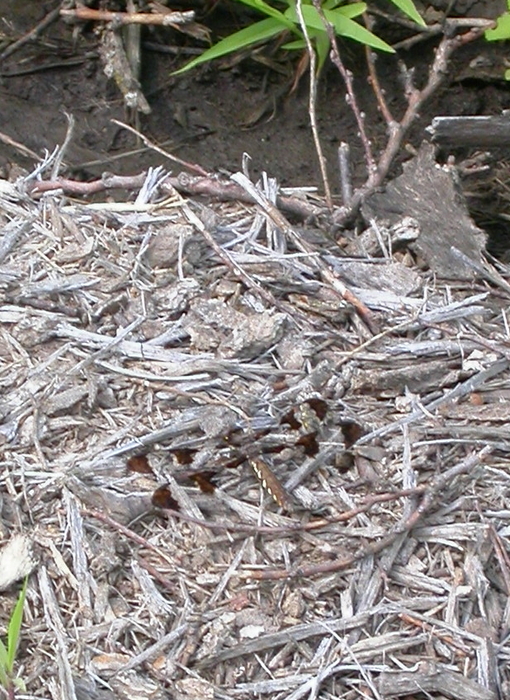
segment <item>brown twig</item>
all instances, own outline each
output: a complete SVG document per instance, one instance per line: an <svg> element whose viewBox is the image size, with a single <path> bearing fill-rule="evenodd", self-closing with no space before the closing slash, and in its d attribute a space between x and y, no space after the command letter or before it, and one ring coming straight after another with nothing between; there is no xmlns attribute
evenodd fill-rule
<svg viewBox="0 0 510 700"><path fill-rule="evenodd" d="M201 176L209 176L209 173L200 166L199 165L190 163L179 158L169 153L152 142L140 132L133 127L115 119L112 119L112 122L134 134L139 139L144 143L146 147L177 163Z"/></svg>
<svg viewBox="0 0 510 700"><path fill-rule="evenodd" d="M154 579L158 581L161 585L172 593L175 591L175 584L168 580L167 576L159 571L159 569L151 563L139 555L138 556L137 561Z"/></svg>
<svg viewBox="0 0 510 700"><path fill-rule="evenodd" d="M290 535L302 532L313 532L335 524L348 522L369 511L376 505L423 494L426 489L425 485L409 489L403 489L398 491L371 495L367 496L360 505L331 517L314 519L306 522L296 522L281 526L252 525L243 523L207 521L176 510L164 509L164 512L170 516L191 524L199 526L212 531L238 532L243 533L243 537L247 535ZM125 536L143 546L151 549L162 556L162 550L153 546L144 538L106 514L93 509L83 508L82 512L102 521Z"/></svg>
<svg viewBox="0 0 510 700"><path fill-rule="evenodd" d="M169 195L175 190L181 194L212 197L221 201L236 201L250 203L254 202L253 198L241 187L231 181L227 181L216 175L196 176L183 172L176 176L168 176L160 185L161 190ZM60 177L53 180L36 181L27 188L32 196L56 190L69 195L82 195L87 196L112 189L139 190L146 178L147 173L143 172L138 174L126 176L114 175L107 173L97 180L86 182ZM325 214L325 209L314 205L300 198L279 195L277 199L277 205L281 210L305 220L323 218ZM38 158L36 154L27 153L33 158ZM196 168L191 163L187 167Z"/></svg>
<svg viewBox="0 0 510 700"><path fill-rule="evenodd" d="M105 513L94 509L82 508L82 514L90 516L101 521L113 529L117 531L129 539L145 548L150 550L159 555L165 562L174 563L171 556L161 548L155 545L129 528L123 525L113 518Z"/></svg>
<svg viewBox="0 0 510 700"><path fill-rule="evenodd" d="M349 144L342 141L338 149L338 158L340 181L343 205L347 208L349 206L352 198L352 186L350 160L350 149Z"/></svg>
<svg viewBox="0 0 510 700"><path fill-rule="evenodd" d="M50 192L55 190L59 190L66 194L73 195L89 195L112 189L136 190L141 188L146 178L146 172L140 174L129 176L119 176L108 174L104 174L100 179L89 182L83 182L61 177L46 181L36 181L29 190L31 195L35 195Z"/></svg>
<svg viewBox="0 0 510 700"><path fill-rule="evenodd" d="M401 49L408 50L417 44L424 41L428 41L431 37L443 34L444 30L444 26L441 22L436 24L429 25L426 31L421 31L408 38L393 44L392 47L397 51Z"/></svg>
<svg viewBox="0 0 510 700"><path fill-rule="evenodd" d="M363 514L368 512L376 505L423 494L426 489L425 485L388 493L384 493L367 496L360 505L331 517L314 519L307 522L297 522L282 526L274 526L250 525L242 523L212 522L198 519L178 511L166 511L172 516L193 524L212 530L220 530L255 535L290 535L301 532L313 532L340 523L345 523L358 517Z"/></svg>
<svg viewBox="0 0 510 700"><path fill-rule="evenodd" d="M27 147L25 145L21 144L2 132L0 132L0 141L20 151L24 156L32 158L35 162L40 162L44 160L33 151Z"/></svg>
<svg viewBox="0 0 510 700"><path fill-rule="evenodd" d="M469 651L468 647L450 633L440 629L433 623L429 623L408 613L402 613L399 616L403 621L418 628L423 631L427 631L431 635L435 636L443 642L455 648L459 652L466 656L468 655Z"/></svg>
<svg viewBox="0 0 510 700"><path fill-rule="evenodd" d="M408 130L417 117L424 103L438 88L447 74L448 63L451 56L458 48L479 38L485 32L485 27L475 27L462 34L452 38L444 37L438 47L431 67L426 85L420 91L409 83L408 106L397 128L390 132L387 145L379 160L376 171L367 183L371 187L378 187L385 178Z"/></svg>
<svg viewBox="0 0 510 700"><path fill-rule="evenodd" d="M176 177L168 177L162 184L162 188L169 186L174 188L182 194L210 196L221 201L238 201L252 203L254 198L248 194L245 189L230 180L226 181L218 176L209 174L204 177L198 177L185 173L181 173ZM316 206L300 198L277 195L276 202L278 208L304 220L311 219L316 219L324 216L325 212L324 208Z"/></svg>
<svg viewBox="0 0 510 700"><path fill-rule="evenodd" d="M365 54L369 75L369 83L372 87L381 113L387 124L390 131L395 127L396 121L391 113L380 84L376 69L376 56L373 50L367 45L365 47ZM373 26L373 23L368 13L364 13L364 18L367 29L372 30Z"/></svg>
<svg viewBox="0 0 510 700"><path fill-rule="evenodd" d="M330 57L333 63L339 71L344 81L347 92L346 100L352 110L357 123L360 137L365 154L365 159L368 171L370 173L374 172L376 167L371 145L365 129L364 117L358 105L353 87L353 77L351 72L347 70L341 58L336 39L335 29L325 16L323 10L320 0L313 0L313 4L321 19L327 32L331 47Z"/></svg>
<svg viewBox="0 0 510 700"><path fill-rule="evenodd" d="M85 21L96 21L111 22L118 26L133 24L170 26L178 24L184 24L194 20L195 15L194 11L162 13L143 13L115 12L104 10L97 10L83 6L79 6L74 9L63 9L59 11L62 16Z"/></svg>

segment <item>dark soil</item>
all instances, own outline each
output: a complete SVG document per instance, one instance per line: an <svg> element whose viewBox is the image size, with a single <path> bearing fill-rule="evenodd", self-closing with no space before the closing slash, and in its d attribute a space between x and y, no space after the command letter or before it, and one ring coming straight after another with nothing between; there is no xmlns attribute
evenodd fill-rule
<svg viewBox="0 0 510 700"><path fill-rule="evenodd" d="M112 118L135 123L144 134L171 153L212 170L238 171L244 153L250 154L253 175L264 170L284 185L320 185L319 171L309 126L308 107L308 79L306 75L293 95L284 87L291 83L296 65L296 54L285 57L282 52L273 54L283 75L249 56L233 68L224 69L219 65L207 66L176 78L170 73L183 63L183 57L161 52L172 48L172 42L183 40L169 29L144 32L142 85L153 112L136 120L128 114L115 84L106 78L96 50L98 38L90 25L75 27L58 19L35 40L24 45L1 64L0 113L0 132L41 155L63 142L67 124L64 112L72 113L76 120L75 134L65 159L71 173L89 179L106 170L124 174L138 172L150 165L161 164L162 156L139 148L134 136L111 122ZM510 106L509 86L501 79L503 68L497 65L491 73L482 75L479 69L472 80L467 65L479 54L490 57L494 64L503 56L504 47L480 42L459 52L443 89L432 99L409 135L410 144L418 146L431 119L437 114L496 114ZM336 150L341 140L349 143L353 152L354 176L359 182L365 178L364 163L354 120L345 100L345 88L332 67L322 75L318 98L318 121L334 192L336 188ZM386 131L364 73L363 51L349 43L342 47L346 62L355 73L355 87L375 148L384 146ZM59 3L0 0L5 34L11 41L29 30ZM379 56L378 68L390 105L398 119L404 106L395 57ZM400 56L408 65L415 65L418 84L423 78L437 41L431 40ZM30 170L34 163L17 149L2 143L0 147L0 165L5 175L14 163ZM234 17L233 13L221 16L217 12L203 21L223 25ZM269 109L252 125L264 102ZM495 2L485 4L481 9L494 8Z"/></svg>

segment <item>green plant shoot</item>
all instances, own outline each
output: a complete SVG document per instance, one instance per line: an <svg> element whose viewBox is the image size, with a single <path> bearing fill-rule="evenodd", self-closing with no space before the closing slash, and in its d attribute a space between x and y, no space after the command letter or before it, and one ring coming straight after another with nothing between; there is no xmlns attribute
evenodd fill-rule
<svg viewBox="0 0 510 700"><path fill-rule="evenodd" d="M510 38L510 12L508 12L504 13L498 18L496 27L485 31L485 39L488 41L495 41L506 40ZM510 81L510 69L505 71L505 79ZM509 11L510 11L510 0L507 0L507 4Z"/></svg>
<svg viewBox="0 0 510 700"><path fill-rule="evenodd" d="M294 40L286 43L282 48L293 50L303 50L306 45L296 9L296 0L281 0L281 5L287 5L281 11L264 0L238 0L244 4L266 16L263 20L258 21L223 39L173 74L180 74L208 61L242 50L249 46L266 42L270 39L286 32L294 35ZM321 4L325 18L334 28L336 34L373 48L390 53L395 52L391 46L354 20L367 10L367 2L356 2L346 5L343 0L326 0ZM302 11L308 34L318 55L318 70L320 71L329 53L330 43L322 19L310 0L303 0ZM418 24L425 27L425 23L416 9L413 0L389 0L401 11Z"/></svg>
<svg viewBox="0 0 510 700"><path fill-rule="evenodd" d="M14 677L14 666L16 655L19 645L24 606L26 597L26 591L28 578L26 578L10 618L7 634L7 645L0 639L0 683L8 693L9 697L13 697L13 690L15 686L19 688L25 688L22 680Z"/></svg>
<svg viewBox="0 0 510 700"><path fill-rule="evenodd" d="M510 38L510 12L504 13L498 18L496 28L485 30L485 36L486 40L491 41L505 40ZM509 12L510 10L510 0L507 0L507 5Z"/></svg>

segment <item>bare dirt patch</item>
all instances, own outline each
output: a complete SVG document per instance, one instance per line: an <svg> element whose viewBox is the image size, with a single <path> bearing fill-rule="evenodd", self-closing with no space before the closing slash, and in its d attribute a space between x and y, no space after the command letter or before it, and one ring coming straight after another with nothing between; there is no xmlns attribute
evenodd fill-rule
<svg viewBox="0 0 510 700"><path fill-rule="evenodd" d="M244 153L251 155L254 176L264 170L285 185L320 186L320 174L309 126L307 78L302 79L298 92L288 95L296 63L280 62L283 75L260 64L255 58L248 58L232 70L220 70L217 63L177 78L170 74L184 59L155 50L156 45L165 50L170 39L146 32L142 66L142 83L153 113L141 116L138 125L145 134L173 154L211 170L237 171ZM135 138L111 122L112 118L132 122L132 115L127 114L115 84L105 78L97 52L97 38L89 25L73 34L73 28L61 21L52 24L41 36L2 62L2 85L0 89L0 131L39 154L63 142L67 124L64 112L72 113L76 120L75 134L67 152L68 171L89 178L108 170L123 174L135 173L160 162L162 158L141 148ZM438 114L497 114L510 106L508 87L502 80L504 49L501 45L475 44L456 54L449 81L424 109L409 136L410 143L418 146L432 117ZM345 89L333 68L328 69L321 81L318 98L318 121L333 188L337 190L337 147L342 140L351 145L355 181L364 178L363 156L352 114L345 101ZM354 71L356 92L374 145L382 147L387 133L365 75L363 52L350 45L343 46L348 66ZM10 34L22 34L41 20L49 9L39 3L24 3L23 10L7 0L0 0L0 12L15 25ZM391 107L399 117L405 106L395 58L382 55L377 59L381 80ZM432 55L435 44L433 39L402 55L407 64L416 68L418 79ZM16 162L28 167L32 161L4 144L0 145L0 164L4 169ZM473 72L468 69L470 61L481 53L487 67ZM227 18L222 15L216 21L224 29Z"/></svg>

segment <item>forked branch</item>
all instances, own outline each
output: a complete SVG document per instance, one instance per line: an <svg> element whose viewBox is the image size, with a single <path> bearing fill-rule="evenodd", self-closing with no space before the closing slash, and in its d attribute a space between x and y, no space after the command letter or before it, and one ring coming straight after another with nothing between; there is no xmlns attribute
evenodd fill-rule
<svg viewBox="0 0 510 700"><path fill-rule="evenodd" d="M419 89L413 84L412 75L403 66L404 86L407 102L406 110L399 121L394 118L387 105L378 78L372 53L367 48L367 57L370 80L379 109L387 124L388 136L387 143L377 159L374 155L370 140L366 130L364 116L359 107L353 87L352 75L342 62L334 28L326 19L319 0L313 0L314 7L322 18L331 44L331 59L345 82L348 103L355 117L364 152L367 175L365 183L354 192L349 203L336 209L333 216L334 224L340 226L346 224L356 212L365 196L383 183L410 127L418 117L423 104L435 93L447 74L448 64L453 53L459 48L480 38L487 29L494 26L494 22L487 20L473 19L467 30L465 21L449 20L445 26L445 32L436 50L434 59L429 69L427 80L423 88ZM462 33L454 34L462 29Z"/></svg>

